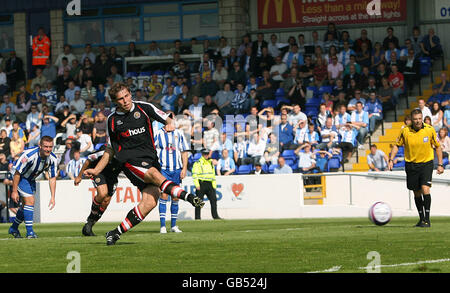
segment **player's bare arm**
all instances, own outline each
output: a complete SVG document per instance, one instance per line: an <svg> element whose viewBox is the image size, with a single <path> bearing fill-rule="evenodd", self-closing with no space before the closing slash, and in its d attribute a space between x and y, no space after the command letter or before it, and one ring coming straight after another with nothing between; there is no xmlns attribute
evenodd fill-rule
<svg viewBox="0 0 450 293"><path fill-rule="evenodd" d="M78 175L74 180L74 185L77 186L78 186L81 181L82 181L82 177L85 171L89 168L90 164L90 161L88 160L86 160L83 165Z"/></svg>
<svg viewBox="0 0 450 293"><path fill-rule="evenodd" d="M11 197L14 201L16 203L20 202L19 201L18 186L21 177L20 173L16 171L14 175L13 180L12 190Z"/></svg>
<svg viewBox="0 0 450 293"><path fill-rule="evenodd" d="M101 159L97 165L94 169L88 169L82 173L86 176L86 177L91 178L98 175L108 164L113 157L114 156L114 152L112 148L108 147L107 147Z"/></svg>
<svg viewBox="0 0 450 293"><path fill-rule="evenodd" d="M49 209L51 210L55 207L55 203L56 185L56 177L54 177L49 179L49 185L51 193L51 198L49 204Z"/></svg>

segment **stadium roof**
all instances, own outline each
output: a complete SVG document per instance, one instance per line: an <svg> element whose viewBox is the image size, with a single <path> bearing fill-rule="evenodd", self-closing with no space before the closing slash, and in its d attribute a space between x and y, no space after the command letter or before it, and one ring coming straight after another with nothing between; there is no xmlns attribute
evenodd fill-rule
<svg viewBox="0 0 450 293"><path fill-rule="evenodd" d="M2 13L8 13L28 11L37 11L59 9L65 9L67 5L72 0L17 0L13 1L7 0L0 0L1 10ZM82 9L85 8L111 5L132 4L157 3L155 2L173 2L176 0L108 0L80 0ZM182 0L175 2L183 2Z"/></svg>

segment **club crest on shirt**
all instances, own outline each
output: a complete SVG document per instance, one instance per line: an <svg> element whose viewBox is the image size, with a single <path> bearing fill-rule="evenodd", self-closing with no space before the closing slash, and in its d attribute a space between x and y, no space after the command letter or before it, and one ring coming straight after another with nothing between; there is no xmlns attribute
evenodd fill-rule
<svg viewBox="0 0 450 293"><path fill-rule="evenodd" d="M100 178L96 178L95 181L96 183L100 183L101 179Z"/></svg>
<svg viewBox="0 0 450 293"><path fill-rule="evenodd" d="M135 112L134 114L134 118L137 119L138 119L142 116L141 115L139 112Z"/></svg>
<svg viewBox="0 0 450 293"><path fill-rule="evenodd" d="M124 123L120 120L118 120L117 123L117 125L122 125Z"/></svg>
<svg viewBox="0 0 450 293"><path fill-rule="evenodd" d="M428 137L424 137L423 140L424 143L428 142L429 138Z"/></svg>
<svg viewBox="0 0 450 293"><path fill-rule="evenodd" d="M146 167L150 164L146 162L142 162L142 166L145 167Z"/></svg>
<svg viewBox="0 0 450 293"><path fill-rule="evenodd" d="M24 158L22 158L21 163L23 164L27 163L28 159L27 156L24 156Z"/></svg>

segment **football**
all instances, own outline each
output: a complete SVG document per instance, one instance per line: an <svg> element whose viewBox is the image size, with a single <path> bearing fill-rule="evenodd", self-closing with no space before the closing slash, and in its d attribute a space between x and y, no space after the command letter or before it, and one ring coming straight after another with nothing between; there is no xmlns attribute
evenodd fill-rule
<svg viewBox="0 0 450 293"><path fill-rule="evenodd" d="M392 213L391 209L387 203L381 202L376 202L370 207L369 212L369 217L370 221L376 225L381 226L386 224L390 221L392 217Z"/></svg>

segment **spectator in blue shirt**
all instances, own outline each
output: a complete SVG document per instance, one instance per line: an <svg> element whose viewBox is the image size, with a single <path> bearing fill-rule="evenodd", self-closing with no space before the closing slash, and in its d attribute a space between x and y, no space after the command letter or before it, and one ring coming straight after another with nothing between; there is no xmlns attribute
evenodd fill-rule
<svg viewBox="0 0 450 293"><path fill-rule="evenodd" d="M375 129L376 121L379 121L383 119L382 108L382 104L376 97L376 93L372 91L369 95L369 100L366 104L364 108L364 111L368 113L369 123L369 133L373 133Z"/></svg>
<svg viewBox="0 0 450 293"><path fill-rule="evenodd" d="M6 109L8 107L10 107L12 112L14 113L15 108L15 104L10 101L10 96L8 94L4 94L6 95L3 95L3 103L0 107L0 115L5 115Z"/></svg>
<svg viewBox="0 0 450 293"><path fill-rule="evenodd" d="M291 149L294 139L294 134L292 125L288 124L288 119L286 114L282 114L281 117L281 122L279 126L279 139L280 143L281 151L283 151L287 149Z"/></svg>
<svg viewBox="0 0 450 293"><path fill-rule="evenodd" d="M308 125L308 129L305 134L304 137L304 142L307 142L312 145L311 146L315 147L319 142L320 139L319 136L318 132L315 131L315 126L313 123L309 123Z"/></svg>
<svg viewBox="0 0 450 293"><path fill-rule="evenodd" d="M42 121L41 132L41 137L45 136L49 136L53 138L56 136L56 124L59 120L57 117L47 114L43 117Z"/></svg>
<svg viewBox="0 0 450 293"><path fill-rule="evenodd" d="M223 149L225 150L222 150L222 156L218 161L216 169L217 175L225 175L223 176L231 175L235 172L236 168L236 166L234 160L230 157L227 149Z"/></svg>

